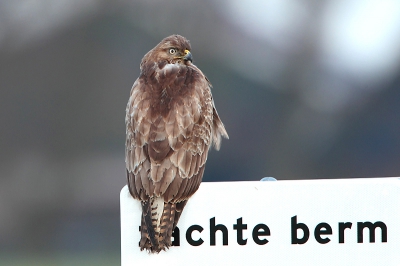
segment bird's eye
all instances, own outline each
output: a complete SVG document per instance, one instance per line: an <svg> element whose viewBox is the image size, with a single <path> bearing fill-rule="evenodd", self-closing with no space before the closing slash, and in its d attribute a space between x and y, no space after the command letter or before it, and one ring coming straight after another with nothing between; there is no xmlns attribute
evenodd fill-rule
<svg viewBox="0 0 400 266"><path fill-rule="evenodd" d="M170 48L169 51L170 54L175 54L176 53L176 49L172 48Z"/></svg>

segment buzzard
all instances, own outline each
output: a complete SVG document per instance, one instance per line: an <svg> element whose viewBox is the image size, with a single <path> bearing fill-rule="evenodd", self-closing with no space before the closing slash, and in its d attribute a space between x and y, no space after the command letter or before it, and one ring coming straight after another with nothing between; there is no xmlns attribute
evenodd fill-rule
<svg viewBox="0 0 400 266"><path fill-rule="evenodd" d="M187 39L179 35L172 35L164 39L144 56L140 65L140 76L133 84L126 110L126 166L129 191L133 198L141 201L142 208L140 250L145 249L152 253L157 253L170 247L172 233L188 200L198 189L202 179L209 149L212 144L218 151L221 141L221 136L229 138L215 108L211 92L211 84L202 71L193 64L190 44Z"/></svg>

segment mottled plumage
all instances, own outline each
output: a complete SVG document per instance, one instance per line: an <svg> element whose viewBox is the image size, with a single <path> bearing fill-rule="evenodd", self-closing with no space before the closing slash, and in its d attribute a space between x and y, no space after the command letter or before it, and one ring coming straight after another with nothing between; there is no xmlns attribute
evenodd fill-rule
<svg viewBox="0 0 400 266"><path fill-rule="evenodd" d="M157 253L171 246L171 236L187 201L198 189L202 179L209 148L213 144L218 151L222 136L228 138L227 132L216 111L210 89L211 85L203 73L192 63L191 48L188 40L178 35L173 35L164 39L154 48L145 55L140 66L141 73L132 88L126 111L126 165L129 190L132 197L141 201L142 207L141 233L140 248Z"/></svg>

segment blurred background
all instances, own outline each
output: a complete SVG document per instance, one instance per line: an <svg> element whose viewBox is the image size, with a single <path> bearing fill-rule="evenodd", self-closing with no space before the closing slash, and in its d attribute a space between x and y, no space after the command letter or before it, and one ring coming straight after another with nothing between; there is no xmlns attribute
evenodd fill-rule
<svg viewBox="0 0 400 266"><path fill-rule="evenodd" d="M220 152L211 151L203 181L259 180L268 175L279 180L364 177L400 176L400 2L395 0L246 0L101 1L89 0L23 0L25 1L0 1L0 265L120 265L119 191L126 184L124 154L125 130L124 116L131 86L138 76L141 57L165 37L174 33L183 35L191 41L194 62L212 81L215 104L231 139L223 140Z"/></svg>

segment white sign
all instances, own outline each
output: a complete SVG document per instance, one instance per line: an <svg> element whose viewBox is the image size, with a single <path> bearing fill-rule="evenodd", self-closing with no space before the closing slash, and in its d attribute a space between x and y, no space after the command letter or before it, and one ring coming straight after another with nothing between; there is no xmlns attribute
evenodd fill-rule
<svg viewBox="0 0 400 266"><path fill-rule="evenodd" d="M364 265L400 265L400 178L371 178L362 179L309 180L266 182L228 182L202 183L200 188L188 202L178 224L179 231L175 230L173 242L178 246L172 246L168 251L157 254L150 254L139 250L141 210L141 204L131 197L126 186L121 190L121 262L123 266L134 265L203 265Z"/></svg>

